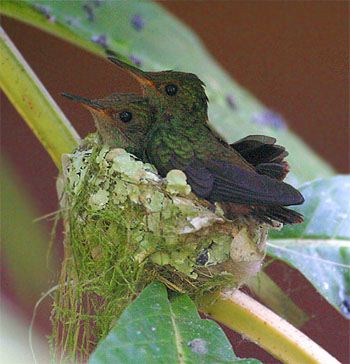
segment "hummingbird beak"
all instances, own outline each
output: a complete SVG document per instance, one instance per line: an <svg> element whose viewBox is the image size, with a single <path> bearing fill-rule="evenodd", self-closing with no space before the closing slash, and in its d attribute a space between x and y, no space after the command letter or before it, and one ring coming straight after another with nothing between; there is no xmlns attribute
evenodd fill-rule
<svg viewBox="0 0 350 364"><path fill-rule="evenodd" d="M126 71L138 81L142 86L155 88L155 84L147 74L147 72L145 72L131 65L120 60L114 56L108 56L108 59L122 69Z"/></svg>
<svg viewBox="0 0 350 364"><path fill-rule="evenodd" d="M103 111L103 109L104 109L102 105L98 104L98 102L79 96L74 95L69 93L62 93L61 95L69 99L70 100L78 103L81 104L88 109L91 109L99 111Z"/></svg>

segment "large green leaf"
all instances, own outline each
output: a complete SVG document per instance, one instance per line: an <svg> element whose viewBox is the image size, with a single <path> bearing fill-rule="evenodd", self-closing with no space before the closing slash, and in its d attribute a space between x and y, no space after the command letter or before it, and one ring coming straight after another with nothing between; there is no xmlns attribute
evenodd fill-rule
<svg viewBox="0 0 350 364"><path fill-rule="evenodd" d="M229 342L222 330L214 321L201 319L193 302L185 295L173 294L169 298L165 286L160 283L156 282L149 285L140 295L122 314L115 326L106 338L100 342L96 350L91 357L89 363L94 364L121 363L125 364L132 363L165 363L169 364L178 363L235 363L258 364L259 360L251 359L237 359Z"/></svg>
<svg viewBox="0 0 350 364"><path fill-rule="evenodd" d="M305 144L286 128L281 117L270 111L250 94L230 78L228 74L216 63L203 47L198 38L185 26L160 6L148 1L130 1L97 0L93 1L79 0L72 1L58 0L53 1L47 0L42 1L32 0L20 1L2 1L1 12L52 33L96 53L103 55L106 47L116 52L122 57L129 59L143 68L149 70L177 69L196 73L207 84L207 91L210 101L209 109L210 119L215 129L231 142L249 134L261 133L276 136L279 142L287 147L290 152L289 160L292 165L290 179L296 182L302 182L322 176L329 176L332 172L329 166L318 158Z"/></svg>
<svg viewBox="0 0 350 364"><path fill-rule="evenodd" d="M284 261L298 269L316 288L328 301L347 317L350 318L350 176L337 176L332 178L316 180L302 186L301 190L307 202L295 209L305 215L305 222L296 226L287 226L279 232L273 232L268 247L268 253Z"/></svg>

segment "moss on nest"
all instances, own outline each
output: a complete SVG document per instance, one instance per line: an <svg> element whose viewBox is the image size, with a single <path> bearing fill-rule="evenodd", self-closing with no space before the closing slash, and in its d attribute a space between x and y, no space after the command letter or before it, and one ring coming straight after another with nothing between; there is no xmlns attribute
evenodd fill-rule
<svg viewBox="0 0 350 364"><path fill-rule="evenodd" d="M144 286L155 279L160 280L173 290L185 292L195 299L207 292L240 286L244 280L258 271L264 255L267 226L258 226L255 222L239 219L232 221L225 219L219 206L214 207L192 194L182 171L170 171L165 179L160 178L152 165L140 161L121 149L111 149L100 144L95 135L87 138L79 149L70 155L65 155L63 159L63 173L58 182L65 229L65 253L60 280L59 290L56 296L52 317L54 327L52 341L57 356L59 352L67 358L86 358L98 340L109 332L111 325L125 307Z"/></svg>

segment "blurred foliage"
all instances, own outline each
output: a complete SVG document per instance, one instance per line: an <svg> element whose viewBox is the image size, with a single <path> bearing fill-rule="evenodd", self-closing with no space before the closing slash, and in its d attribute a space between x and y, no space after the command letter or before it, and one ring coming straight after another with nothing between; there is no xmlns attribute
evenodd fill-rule
<svg viewBox="0 0 350 364"><path fill-rule="evenodd" d="M47 289L57 271L58 266L57 259L52 251L52 256L47 256L49 248L49 244L50 238L49 233L45 230L40 222L34 222L34 219L39 217L38 211L34 208L35 204L26 193L14 174L7 161L2 158L0 174L1 188L1 206L2 212L1 216L2 256L6 264L7 275L11 281L11 291L13 291L21 302L26 304L29 308L34 306L35 302L39 299L41 294Z"/></svg>
<svg viewBox="0 0 350 364"><path fill-rule="evenodd" d="M24 364L33 362L33 358L28 341L28 328L23 323L27 320L15 310L11 302L7 301L5 297L2 297L0 308L1 324L0 339L1 343L0 358L0 362L3 364L14 364L19 363ZM36 359L38 363L50 363L50 356L46 341L39 333L33 334L32 341L34 347Z"/></svg>
<svg viewBox="0 0 350 364"><path fill-rule="evenodd" d="M268 248L269 254L282 260L296 268L314 285L321 295L325 298L346 317L350 319L350 193L350 176L337 176L332 178L316 180L303 185L300 189L307 201L302 205L294 209L305 215L305 223L294 226L286 226L280 232L272 231L270 235L271 239Z"/></svg>

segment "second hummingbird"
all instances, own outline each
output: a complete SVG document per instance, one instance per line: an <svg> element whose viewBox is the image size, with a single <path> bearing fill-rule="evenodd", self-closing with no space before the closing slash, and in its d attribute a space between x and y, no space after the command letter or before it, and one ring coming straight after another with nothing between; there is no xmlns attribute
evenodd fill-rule
<svg viewBox="0 0 350 364"><path fill-rule="evenodd" d="M150 129L152 121L152 109L145 98L132 94L119 94L115 93L106 97L98 99L90 99L68 93L62 93L63 96L75 102L80 104L90 111L93 117L98 133L101 138L103 143L111 147L117 147L122 148L141 159L143 158L144 154L143 146L146 132Z"/></svg>

